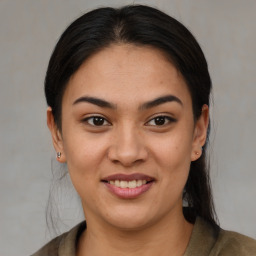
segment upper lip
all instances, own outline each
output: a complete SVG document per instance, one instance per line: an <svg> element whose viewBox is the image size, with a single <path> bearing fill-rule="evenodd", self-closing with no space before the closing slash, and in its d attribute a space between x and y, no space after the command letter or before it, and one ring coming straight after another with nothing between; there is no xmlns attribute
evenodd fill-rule
<svg viewBox="0 0 256 256"><path fill-rule="evenodd" d="M120 180L126 181L141 180L151 181L156 180L152 177L144 174L139 173L129 174L123 174L119 173L121 174L114 174L103 178L102 181Z"/></svg>

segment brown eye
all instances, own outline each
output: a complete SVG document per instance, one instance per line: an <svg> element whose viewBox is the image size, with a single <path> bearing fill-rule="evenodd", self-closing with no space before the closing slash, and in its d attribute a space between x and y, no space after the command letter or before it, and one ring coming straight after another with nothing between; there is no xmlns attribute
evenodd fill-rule
<svg viewBox="0 0 256 256"><path fill-rule="evenodd" d="M103 126L110 125L108 121L104 118L100 116L93 116L89 117L83 120L86 122L90 125L95 126Z"/></svg>
<svg viewBox="0 0 256 256"><path fill-rule="evenodd" d="M155 122L156 125L164 125L166 121L166 118L162 116L155 118L154 122Z"/></svg>
<svg viewBox="0 0 256 256"><path fill-rule="evenodd" d="M154 126L162 126L176 121L177 120L173 118L168 116L158 116L150 120L147 124L147 125Z"/></svg>

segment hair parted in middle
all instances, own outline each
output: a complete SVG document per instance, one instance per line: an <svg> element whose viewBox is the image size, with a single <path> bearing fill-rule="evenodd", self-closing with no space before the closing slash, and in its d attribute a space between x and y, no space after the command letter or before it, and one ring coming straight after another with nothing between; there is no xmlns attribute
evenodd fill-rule
<svg viewBox="0 0 256 256"><path fill-rule="evenodd" d="M203 53L199 45L194 37L187 28L178 21L161 11L152 7L141 5L132 5L119 8L112 8L108 7L95 9L83 15L73 22L64 32L61 36L51 56L45 80L45 93L48 106L51 107L55 122L61 132L61 112L62 98L66 87L70 78L89 57L105 48L115 44L131 44L139 46L149 46L161 50L169 61L174 65L184 78L192 98L193 112L195 121L200 117L203 104L209 105L210 94L212 86L207 63ZM202 150L202 156L197 160L191 163L189 176L184 191L184 198L189 206L184 214L188 221L193 222L196 216L200 216L206 220L217 226L216 217L212 196L210 181L206 159L206 150L208 139Z"/></svg>

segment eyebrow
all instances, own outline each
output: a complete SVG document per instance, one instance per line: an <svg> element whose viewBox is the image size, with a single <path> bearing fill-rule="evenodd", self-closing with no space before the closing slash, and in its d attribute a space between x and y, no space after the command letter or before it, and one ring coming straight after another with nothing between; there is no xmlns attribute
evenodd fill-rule
<svg viewBox="0 0 256 256"><path fill-rule="evenodd" d="M181 100L177 97L173 95L167 95L165 96L159 97L151 101L146 102L142 104L139 108L139 110L149 109L168 102L176 102L183 106L183 104ZM116 109L117 108L116 105L102 99L94 97L86 96L84 96L77 99L73 102L73 105L84 102L90 103L98 106L104 108Z"/></svg>
<svg viewBox="0 0 256 256"><path fill-rule="evenodd" d="M142 109L147 109L158 106L159 105L169 102L176 102L180 104L182 107L183 105L183 104L181 100L177 97L173 95L168 95L160 97L159 97L151 101L145 103L141 105L139 109L144 110Z"/></svg>
<svg viewBox="0 0 256 256"><path fill-rule="evenodd" d="M85 96L83 97L81 97L74 101L73 105L83 102L87 102L98 106L104 108L116 109L116 106L113 104L106 101L102 99L97 98L93 97Z"/></svg>

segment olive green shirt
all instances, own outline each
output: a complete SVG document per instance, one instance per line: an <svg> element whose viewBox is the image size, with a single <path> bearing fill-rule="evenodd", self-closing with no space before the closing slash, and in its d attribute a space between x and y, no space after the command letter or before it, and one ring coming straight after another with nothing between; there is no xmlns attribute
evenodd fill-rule
<svg viewBox="0 0 256 256"><path fill-rule="evenodd" d="M227 231L220 229L213 228L209 223L198 217L196 220L192 233L192 235L184 256L252 256L256 256L256 240L253 239L235 232ZM82 233L86 228L86 224L87 223L83 222L72 229L68 232L61 235L52 240L32 256L76 256L76 246L79 238Z"/></svg>

